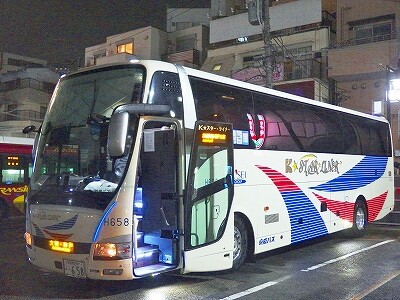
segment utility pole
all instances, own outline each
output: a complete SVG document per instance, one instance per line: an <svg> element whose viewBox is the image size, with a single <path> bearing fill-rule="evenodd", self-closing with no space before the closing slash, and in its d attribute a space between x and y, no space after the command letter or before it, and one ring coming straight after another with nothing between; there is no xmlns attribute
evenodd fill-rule
<svg viewBox="0 0 400 300"><path fill-rule="evenodd" d="M398 15L396 22L397 24L396 28L397 40L397 68L399 71L400 67L400 18Z"/></svg>
<svg viewBox="0 0 400 300"><path fill-rule="evenodd" d="M269 14L270 0L250 0L248 3L248 17L250 25L263 25L262 34L263 35L264 49L263 66L265 73L265 86L272 89L272 55L270 39L270 21Z"/></svg>
<svg viewBox="0 0 400 300"><path fill-rule="evenodd" d="M264 62L263 62L266 75L266 87L271 88L273 87L272 82L272 55L270 37L270 23L269 12L270 0L263 0L264 11L263 26L263 30L264 52Z"/></svg>

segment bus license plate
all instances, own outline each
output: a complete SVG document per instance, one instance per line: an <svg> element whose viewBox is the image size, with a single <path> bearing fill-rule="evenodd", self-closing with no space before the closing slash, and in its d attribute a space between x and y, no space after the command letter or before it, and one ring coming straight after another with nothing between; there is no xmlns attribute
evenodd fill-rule
<svg viewBox="0 0 400 300"><path fill-rule="evenodd" d="M75 277L82 278L86 278L85 267L85 266L84 262L77 261L71 260L63 260L64 272L65 275Z"/></svg>

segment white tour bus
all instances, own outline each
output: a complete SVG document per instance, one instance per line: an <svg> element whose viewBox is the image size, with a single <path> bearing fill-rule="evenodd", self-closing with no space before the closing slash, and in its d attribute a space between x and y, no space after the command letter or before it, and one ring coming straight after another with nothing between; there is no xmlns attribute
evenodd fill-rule
<svg viewBox="0 0 400 300"><path fill-rule="evenodd" d="M74 277L113 280L126 280L178 269L183 273L213 271L239 267L249 256L346 229L362 234L367 223L380 219L392 211L394 204L393 163L390 127L385 119L188 68L159 61L140 61L135 63L117 64L88 68L61 78L56 88L44 121L37 134L33 172L27 202L26 244L29 260L38 267Z"/></svg>

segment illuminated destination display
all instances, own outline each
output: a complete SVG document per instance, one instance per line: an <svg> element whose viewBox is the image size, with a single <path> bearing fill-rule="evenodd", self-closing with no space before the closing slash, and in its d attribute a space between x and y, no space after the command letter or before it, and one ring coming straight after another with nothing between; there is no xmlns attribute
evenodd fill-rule
<svg viewBox="0 0 400 300"><path fill-rule="evenodd" d="M197 140L200 144L211 145L215 144L216 145L226 145L230 143L232 139L232 131L231 126L221 123L222 124L216 123L203 122L197 125Z"/></svg>
<svg viewBox="0 0 400 300"><path fill-rule="evenodd" d="M205 143L225 143L227 138L226 135L227 134L211 133L202 133L202 142Z"/></svg>
<svg viewBox="0 0 400 300"><path fill-rule="evenodd" d="M49 243L50 249L56 251L70 253L72 253L74 248L74 244L72 242L64 241L50 240Z"/></svg>
<svg viewBox="0 0 400 300"><path fill-rule="evenodd" d="M19 157L17 156L8 156L7 159L7 165L11 167L15 167L19 166Z"/></svg>

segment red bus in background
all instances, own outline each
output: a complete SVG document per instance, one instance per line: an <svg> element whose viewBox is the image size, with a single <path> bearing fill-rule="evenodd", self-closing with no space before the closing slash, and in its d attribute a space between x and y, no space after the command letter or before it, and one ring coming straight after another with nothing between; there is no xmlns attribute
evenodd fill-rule
<svg viewBox="0 0 400 300"><path fill-rule="evenodd" d="M0 223L3 219L15 216L24 216L24 200L27 193L28 192L29 180L32 170L33 161L32 160L32 151L34 139L30 138L8 137L0 136L0 208Z"/></svg>

